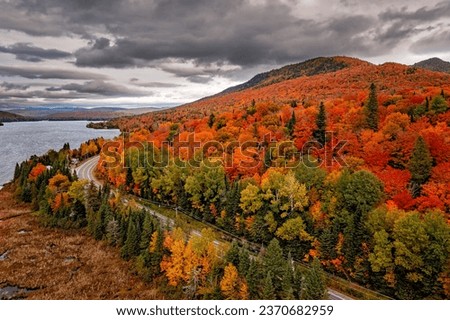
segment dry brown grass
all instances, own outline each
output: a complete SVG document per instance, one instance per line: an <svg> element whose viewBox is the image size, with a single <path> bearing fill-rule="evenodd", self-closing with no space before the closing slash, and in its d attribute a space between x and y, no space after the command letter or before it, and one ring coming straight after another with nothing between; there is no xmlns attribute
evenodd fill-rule
<svg viewBox="0 0 450 320"><path fill-rule="evenodd" d="M11 191L6 188L0 192L0 254L8 251L7 259L0 261L0 288L7 285L37 289L28 293L26 298L31 299L160 299L164 298L155 287L145 283L132 273L132 263L121 260L117 249L109 247L103 243L94 240L82 230L65 230L44 228L40 225L36 216L31 213L28 206L16 203L12 197Z"/></svg>

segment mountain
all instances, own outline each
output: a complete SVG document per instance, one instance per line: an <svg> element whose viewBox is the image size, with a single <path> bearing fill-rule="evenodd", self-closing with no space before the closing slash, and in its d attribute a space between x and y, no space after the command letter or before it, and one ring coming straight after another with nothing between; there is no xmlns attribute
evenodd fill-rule
<svg viewBox="0 0 450 320"><path fill-rule="evenodd" d="M414 64L414 67L417 67L427 69L433 71L443 72L450 73L450 62L448 62L436 57L429 59Z"/></svg>
<svg viewBox="0 0 450 320"><path fill-rule="evenodd" d="M330 73L362 63L368 63L354 58L342 57L319 57L298 63L285 66L281 68L258 74L248 81L242 84L224 90L221 94L240 91L251 88L257 88L281 82L287 80L293 79L305 76L313 76L321 74Z"/></svg>
<svg viewBox="0 0 450 320"><path fill-rule="evenodd" d="M321 102L340 100L346 103L363 103L362 97L366 97L368 88L372 82L376 84L383 104L397 103L401 106L401 101L415 91L425 93L428 87L439 91L450 84L450 75L421 68L417 68L396 63L387 63L376 65L358 59L345 57L331 57L314 59L291 65L256 76L244 84L230 88L216 95L208 97L177 107L138 116L113 120L114 125L124 130L132 130L140 128L156 128L161 123L169 121L176 123L202 119L213 113L217 116L229 112L236 112L247 109L255 100L256 105L267 104L282 107L294 101L299 105L306 108L316 105ZM406 100L404 105L409 105Z"/></svg>
<svg viewBox="0 0 450 320"><path fill-rule="evenodd" d="M0 122L10 122L21 121L25 121L26 119L26 118L20 115L8 112L2 111L0 111Z"/></svg>

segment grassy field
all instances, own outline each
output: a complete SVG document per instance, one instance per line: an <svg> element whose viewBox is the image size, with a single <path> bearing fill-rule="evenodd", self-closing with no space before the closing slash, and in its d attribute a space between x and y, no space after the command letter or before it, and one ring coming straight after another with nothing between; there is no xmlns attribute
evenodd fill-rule
<svg viewBox="0 0 450 320"><path fill-rule="evenodd" d="M40 225L38 217L30 211L29 207L15 202L10 191L6 188L0 191L0 255L7 253L0 262L0 289L8 287L20 289L12 298L43 299L165 299L156 287L142 281L138 276L134 275L132 263L120 259L118 248L113 248L100 241L96 241L82 230L66 230L45 228Z"/></svg>

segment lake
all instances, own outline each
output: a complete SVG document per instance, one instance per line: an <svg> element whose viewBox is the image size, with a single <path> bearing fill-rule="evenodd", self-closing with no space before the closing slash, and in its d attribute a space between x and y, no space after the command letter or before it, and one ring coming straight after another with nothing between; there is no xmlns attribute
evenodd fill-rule
<svg viewBox="0 0 450 320"><path fill-rule="evenodd" d="M20 122L4 123L4 126L0 126L0 186L13 179L15 164L23 161L34 155L41 155L45 153L50 149L58 150L62 148L64 143L68 142L71 148L78 148L82 142L86 141L93 138L102 137L109 139L119 135L119 130L111 130L103 129L99 130L86 128L88 121L41 121L37 122Z"/></svg>

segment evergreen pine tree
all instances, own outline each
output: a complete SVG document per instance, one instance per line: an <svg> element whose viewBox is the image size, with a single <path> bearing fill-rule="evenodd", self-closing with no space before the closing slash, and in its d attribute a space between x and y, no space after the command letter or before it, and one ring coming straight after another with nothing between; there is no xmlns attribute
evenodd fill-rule
<svg viewBox="0 0 450 320"><path fill-rule="evenodd" d="M326 113L325 108L323 102L321 102L319 106L319 112L316 119L316 124L317 128L313 133L314 138L322 145L325 145L326 141Z"/></svg>
<svg viewBox="0 0 450 320"><path fill-rule="evenodd" d="M101 198L98 193L98 189L97 188L93 182L92 181L89 185L86 198L87 202L87 211L90 212L95 212L99 210L101 203Z"/></svg>
<svg viewBox="0 0 450 320"><path fill-rule="evenodd" d="M430 176L431 172L433 159L432 158L427 145L425 141L422 136L419 136L415 143L409 163L408 167L411 174L411 182L418 188L414 188L415 192L414 196L418 196L418 191L420 191L420 186L426 182Z"/></svg>
<svg viewBox="0 0 450 320"><path fill-rule="evenodd" d="M316 257L312 263L310 269L306 271L304 277L302 285L302 299L307 300L322 300L327 298L327 289L323 272L322 268L318 259Z"/></svg>
<svg viewBox="0 0 450 320"><path fill-rule="evenodd" d="M14 177L14 181L15 181L19 178L20 174L20 167L18 163L17 162L15 166Z"/></svg>
<svg viewBox="0 0 450 320"><path fill-rule="evenodd" d="M238 266L239 264L240 249L238 244L237 241L233 240L233 241L230 248L227 252L225 256L225 262L233 264L234 266Z"/></svg>
<svg viewBox="0 0 450 320"><path fill-rule="evenodd" d="M290 119L286 125L287 130L290 137L292 137L295 128L296 122L295 112L293 111Z"/></svg>
<svg viewBox="0 0 450 320"><path fill-rule="evenodd" d="M141 238L140 241L140 250L143 251L148 251L149 244L151 239L151 237L154 231L154 226L153 219L149 213L145 212L144 221L143 221Z"/></svg>
<svg viewBox="0 0 450 320"><path fill-rule="evenodd" d="M374 83L372 83L370 87L370 91L368 100L366 106L366 116L367 126L371 129L375 131L379 130L378 129L378 102L377 98L376 87Z"/></svg>
<svg viewBox="0 0 450 320"><path fill-rule="evenodd" d="M73 203L72 210L74 215L73 218L74 220L79 222L80 226L82 226L85 224L86 220L86 209L83 203L78 200L75 200L74 205Z"/></svg>
<svg viewBox="0 0 450 320"><path fill-rule="evenodd" d="M106 236L107 240L110 245L115 246L119 241L120 233L120 229L118 221L114 218L112 218L112 219L108 221L106 229Z"/></svg>
<svg viewBox="0 0 450 320"><path fill-rule="evenodd" d="M428 112L430 108L430 101L427 95L425 102L425 112Z"/></svg>
<svg viewBox="0 0 450 320"><path fill-rule="evenodd" d="M127 237L127 233L129 221L129 219L126 219L123 215L119 214L118 216L119 232L119 236L118 243L117 243L119 246L123 246L125 243Z"/></svg>
<svg viewBox="0 0 450 320"><path fill-rule="evenodd" d="M127 235L125 242L123 248L122 246L121 254L124 259L129 259L139 254L139 243L140 237L136 219L134 218L134 214L130 215L130 220L128 224Z"/></svg>
<svg viewBox="0 0 450 320"><path fill-rule="evenodd" d="M209 127L212 128L214 124L215 120L215 116L212 112L209 117L208 124Z"/></svg>
<svg viewBox="0 0 450 320"><path fill-rule="evenodd" d="M292 287L295 300L296 299L301 299L302 283L303 275L298 267L295 267L293 272Z"/></svg>
<svg viewBox="0 0 450 320"><path fill-rule="evenodd" d="M281 285L281 292L280 297L284 300L291 300L295 299L293 287L293 275L294 277L292 259L288 257L288 263L285 264L285 269Z"/></svg>
<svg viewBox="0 0 450 320"><path fill-rule="evenodd" d="M285 276L286 267L286 262L283 256L283 252L280 246L279 241L274 237L270 242L265 253L263 257L263 261L264 271L270 273L271 277L274 281L274 292L278 295L281 291L281 284L284 276Z"/></svg>
<svg viewBox="0 0 450 320"><path fill-rule="evenodd" d="M261 295L261 299L264 300L275 300L276 298L275 290L272 278L271 272L268 272L264 280Z"/></svg>
<svg viewBox="0 0 450 320"><path fill-rule="evenodd" d="M259 263L255 259L250 261L250 265L246 276L246 279L248 287L250 299L259 299L260 297L261 272L261 269Z"/></svg>
<svg viewBox="0 0 450 320"><path fill-rule="evenodd" d="M239 259L238 270L240 275L245 276L249 270L250 264L250 255L248 250L245 246L243 249L242 247L239 253Z"/></svg>

